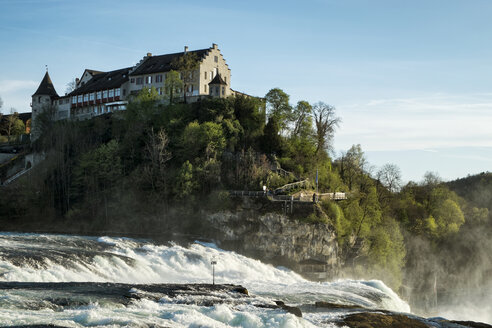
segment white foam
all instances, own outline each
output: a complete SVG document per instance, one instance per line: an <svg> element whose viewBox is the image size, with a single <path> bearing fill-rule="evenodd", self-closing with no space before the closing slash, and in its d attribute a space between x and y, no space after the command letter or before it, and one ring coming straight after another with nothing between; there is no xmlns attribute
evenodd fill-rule
<svg viewBox="0 0 492 328"><path fill-rule="evenodd" d="M277 268L232 252L223 250L212 244L196 243L186 247L175 245L164 246L125 238L102 237L98 238L47 236L32 235L36 240L36 247L48 249L72 240L82 240L92 245L102 244L105 251L96 253L91 257L75 257L70 253L63 264L45 260L43 267L27 265L17 266L4 259L0 259L0 281L49 282L113 282L135 284L164 283L212 283L212 259L216 260L215 271L215 283L243 284L256 297L252 301L271 304L273 299L280 299L291 305L313 304L316 300L357 305L401 312L410 312L409 306L381 281L342 280L333 282L317 283L308 281L287 268ZM19 310L13 314L0 309L0 322L12 325L30 323L55 323L66 326L91 325L98 326L111 325L152 324L166 326L224 327L229 326L254 327L262 326L279 327L314 327L310 322L286 313L282 310L260 309L248 303L240 306L220 305L209 307L177 304L177 302L190 303L186 295L175 298L162 297L159 302L141 300L127 307L112 307L96 304L86 308L68 309L50 316L45 310L32 312ZM334 316L330 313L308 314L311 322L321 322ZM21 240L14 241L28 246L30 236L22 235ZM1 235L0 244L8 244L9 235ZM131 293L139 293L138 287L130 289Z"/></svg>

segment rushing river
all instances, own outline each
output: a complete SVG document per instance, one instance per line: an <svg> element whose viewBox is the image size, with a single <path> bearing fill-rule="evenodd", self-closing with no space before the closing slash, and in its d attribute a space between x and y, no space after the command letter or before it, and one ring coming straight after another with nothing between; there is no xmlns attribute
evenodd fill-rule
<svg viewBox="0 0 492 328"><path fill-rule="evenodd" d="M50 324L65 327L191 327L335 327L333 322L345 314L346 310L319 311L311 305L318 301L322 301L360 307L410 313L410 307L380 281L345 280L323 283L309 282L290 270L274 267L232 252L221 250L210 244L196 243L186 247L175 245L157 245L150 242L125 238L95 237L0 233L0 326L16 326L42 324ZM245 286L251 295L238 301L237 296L230 293L211 295L192 295L182 294L172 297L162 292L163 284L208 284L212 282L212 268L211 263L214 259L217 263L215 267L215 280L217 284L233 284ZM281 309L263 305L275 304L274 300L283 300L286 304L301 307L303 314L302 319ZM215 300L210 304L203 300Z"/></svg>

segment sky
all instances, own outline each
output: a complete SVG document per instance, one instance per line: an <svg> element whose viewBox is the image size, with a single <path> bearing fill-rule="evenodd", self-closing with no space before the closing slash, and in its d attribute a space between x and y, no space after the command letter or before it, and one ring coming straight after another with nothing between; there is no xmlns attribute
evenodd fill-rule
<svg viewBox="0 0 492 328"><path fill-rule="evenodd" d="M48 67L50 75L59 94L64 94L68 82L81 76L85 68L107 71L135 65L147 52L158 54L181 52L186 44L191 50L207 48L216 42L231 70L232 89L263 97L271 88L279 87L289 94L293 106L301 99L313 103L321 101L334 106L342 122L335 135L333 156L338 156L355 144L360 144L375 172L386 163L399 165L404 181L420 181L427 171L437 172L445 181L492 170L492 6L492 0L415 0L411 1L373 0L194 1L147 0L143 2L124 0L0 0L0 96L3 100L2 113L30 111L30 101Z"/></svg>

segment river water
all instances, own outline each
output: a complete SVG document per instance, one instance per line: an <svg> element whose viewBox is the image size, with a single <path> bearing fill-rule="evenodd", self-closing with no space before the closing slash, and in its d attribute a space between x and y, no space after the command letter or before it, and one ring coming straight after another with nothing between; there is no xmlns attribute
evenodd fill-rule
<svg viewBox="0 0 492 328"><path fill-rule="evenodd" d="M274 267L235 253L219 249L212 244L194 243L187 247L172 244L158 245L148 241L124 238L2 233L0 237L0 326L13 326L50 324L65 327L311 327L335 327L334 321L346 314L347 310L320 310L311 305L318 301L322 301L406 313L410 313L410 307L381 281L342 280L324 283L309 282L288 269ZM171 296L163 291L165 284L208 284L212 282L212 264L213 260L217 262L215 266L215 280L217 284L237 284L247 288L250 296L239 297L233 293L189 294L185 293ZM289 305L299 306L303 313L302 319L272 306L275 300L280 300Z"/></svg>

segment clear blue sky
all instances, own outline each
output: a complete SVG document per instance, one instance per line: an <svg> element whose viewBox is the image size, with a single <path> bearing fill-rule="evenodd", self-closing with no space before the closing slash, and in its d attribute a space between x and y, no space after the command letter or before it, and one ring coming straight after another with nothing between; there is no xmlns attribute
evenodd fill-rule
<svg viewBox="0 0 492 328"><path fill-rule="evenodd" d="M293 105L302 98L311 102L322 101L335 106L343 122L335 137L335 146L337 153L359 142L375 169L387 162L399 164L405 180L419 180L426 171L437 171L444 179L451 179L492 169L492 0L448 0L380 1L376 0L234 1L133 1L11 0L0 0L0 97L4 100L3 112L8 113L12 107L21 112L30 111L29 102L44 74L46 64L58 93L63 94L69 81L81 75L84 69L111 70L134 65L148 52L159 54L182 51L184 44L193 49L206 48L217 42L232 71L232 88L261 97L271 88L278 87L290 94Z"/></svg>

